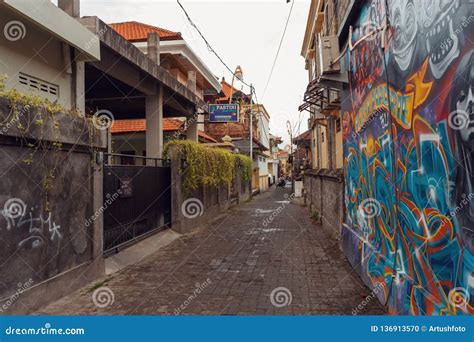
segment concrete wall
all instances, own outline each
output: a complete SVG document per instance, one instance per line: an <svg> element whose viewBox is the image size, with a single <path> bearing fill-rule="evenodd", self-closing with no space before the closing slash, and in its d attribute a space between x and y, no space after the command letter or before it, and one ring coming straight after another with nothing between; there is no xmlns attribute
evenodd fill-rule
<svg viewBox="0 0 474 342"><path fill-rule="evenodd" d="M382 286L384 291L377 291L380 301L385 304L389 313L403 315L453 315L474 313L474 240L473 236L474 208L474 128L472 124L474 101L472 93L474 82L474 3L467 1L450 1L426 11L424 0L411 2L373 0L362 3L356 21L349 23L354 26L353 41L364 37L367 27L381 26L389 19L390 27L385 49L381 50L382 33L364 41L346 57L350 83L342 101L343 113L345 196L347 211L344 222L343 239L344 252L367 285L373 288ZM377 16L373 16L373 9L377 9Z"/></svg>
<svg viewBox="0 0 474 342"><path fill-rule="evenodd" d="M236 166L236 176L231 185L222 185L218 187L208 186L200 187L191 193L187 194L183 191L182 184L186 176L185 172L181 173L182 157L174 147L171 147L169 152L172 174L171 172L172 222L172 229L182 234L188 233L201 226L209 222L228 209L232 205L240 203L249 199L251 195L250 190L250 182L244 182L242 179L242 170Z"/></svg>
<svg viewBox="0 0 474 342"><path fill-rule="evenodd" d="M23 39L12 41L8 39L6 34L0 34L0 75L5 74L8 78L6 84L7 88L14 88L24 93L30 92L43 97L47 98L52 101L57 101L67 109L71 108L73 104L71 95L72 83L71 74L67 73L68 68L63 57L63 44L56 38L50 34L37 28L30 23L24 20L20 20L24 27L23 31L25 35ZM19 72L59 86L59 95L54 95L41 91L35 91L31 88L19 83ZM19 21L18 15L14 14L13 11L3 6L0 15L0 23L10 23L15 20Z"/></svg>
<svg viewBox="0 0 474 342"><path fill-rule="evenodd" d="M308 207L310 213L316 211L320 213L321 217L321 226L335 238L340 239L343 221L344 207L344 186L341 173L329 173L323 170L318 171L306 171L303 178L305 202Z"/></svg>
<svg viewBox="0 0 474 342"><path fill-rule="evenodd" d="M88 225L84 224L102 205L102 172L92 161L91 146L105 148L106 135L94 133L91 137L87 122L83 118L66 114L54 114L58 129L53 129L53 121L46 115L41 125L36 122L38 110L19 108L19 121L23 127L29 127L26 132L20 132L16 123L8 124L12 119L8 101L0 98L0 122L4 123L0 129L0 192L0 233L2 244L0 251L0 314L28 313L83 286L103 273L102 250L102 220L97 220ZM62 143L61 149L55 152L50 149L52 141ZM52 187L48 192L49 180ZM48 178L51 173L55 178Z"/></svg>

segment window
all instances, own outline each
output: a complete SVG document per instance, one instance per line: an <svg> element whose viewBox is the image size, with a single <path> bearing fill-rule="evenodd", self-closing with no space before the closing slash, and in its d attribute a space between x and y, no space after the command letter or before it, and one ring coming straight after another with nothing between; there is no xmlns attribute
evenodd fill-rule
<svg viewBox="0 0 474 342"><path fill-rule="evenodd" d="M321 138L322 142L325 142L324 132L321 132Z"/></svg>
<svg viewBox="0 0 474 342"><path fill-rule="evenodd" d="M337 118L336 121L336 132L340 132L341 130L341 122L340 118Z"/></svg>

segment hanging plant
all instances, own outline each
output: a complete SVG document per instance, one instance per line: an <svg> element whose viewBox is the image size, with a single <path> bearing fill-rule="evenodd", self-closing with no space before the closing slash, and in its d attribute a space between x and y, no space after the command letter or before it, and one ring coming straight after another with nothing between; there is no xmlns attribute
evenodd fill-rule
<svg viewBox="0 0 474 342"><path fill-rule="evenodd" d="M180 172L185 175L183 182L183 190L188 193L202 186L208 185L216 187L220 185L230 184L235 177L237 163L240 163L242 172L242 179L246 181L250 180L251 170L251 162L249 157L239 154L235 154L225 149L209 147L193 141L185 140L173 140L166 144L164 150L164 157L169 159L169 150L171 146L176 147L183 160Z"/></svg>

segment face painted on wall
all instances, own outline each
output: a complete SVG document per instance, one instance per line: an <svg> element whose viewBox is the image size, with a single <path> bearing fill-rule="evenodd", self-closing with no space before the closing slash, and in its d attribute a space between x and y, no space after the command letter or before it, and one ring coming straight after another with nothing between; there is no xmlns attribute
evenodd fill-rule
<svg viewBox="0 0 474 342"><path fill-rule="evenodd" d="M470 194L474 193L474 166L472 159L474 148L474 50L472 50L463 57L458 66L452 82L450 105L450 111L456 111L457 115L462 115L461 126L454 130L455 138L455 150L460 164L457 170L456 186L458 191L455 200L456 205L462 209L457 216L460 226L460 234L464 245L471 254L474 254L474 231L472 227L472 221L474 217L474 201Z"/></svg>
<svg viewBox="0 0 474 342"><path fill-rule="evenodd" d="M403 71L407 70L413 58L413 56L416 46L416 38L418 31L418 27L415 7L412 1L409 2L398 0L393 2L393 6L390 20L394 29L393 51L394 58L400 69Z"/></svg>
<svg viewBox="0 0 474 342"><path fill-rule="evenodd" d="M421 12L423 19L423 26L426 33L426 38L427 50L429 57L430 68L433 75L436 79L440 79L454 59L459 56L459 40L454 28L459 7L459 0L424 0L419 2Z"/></svg>
<svg viewBox="0 0 474 342"><path fill-rule="evenodd" d="M474 149L474 70L474 51L472 51L464 57L459 65L453 84L451 95L451 110L455 110L457 114L463 116L460 121L463 124L459 128L459 134L463 145L468 148Z"/></svg>

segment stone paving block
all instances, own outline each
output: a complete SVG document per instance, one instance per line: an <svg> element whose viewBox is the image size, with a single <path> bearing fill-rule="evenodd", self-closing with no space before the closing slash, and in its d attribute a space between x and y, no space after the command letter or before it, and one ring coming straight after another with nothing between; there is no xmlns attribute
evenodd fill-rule
<svg viewBox="0 0 474 342"><path fill-rule="evenodd" d="M36 313L39 314L92 315L140 314L149 315L173 315L177 313L187 315L351 315L353 310L369 296L370 292L355 273L340 250L336 241L324 230L310 221L307 209L296 204L285 204L283 210L269 223L264 226L264 220L270 217L271 213L284 204L277 202L284 200L285 189L274 189L256 197L251 201L235 207L209 225L181 237L159 251L107 278L105 285L113 294L113 299L106 305L98 305L93 299L93 291L101 291L101 287L92 291L93 284L68 296ZM358 313L362 315L376 315L386 313L376 298L371 298Z"/></svg>

